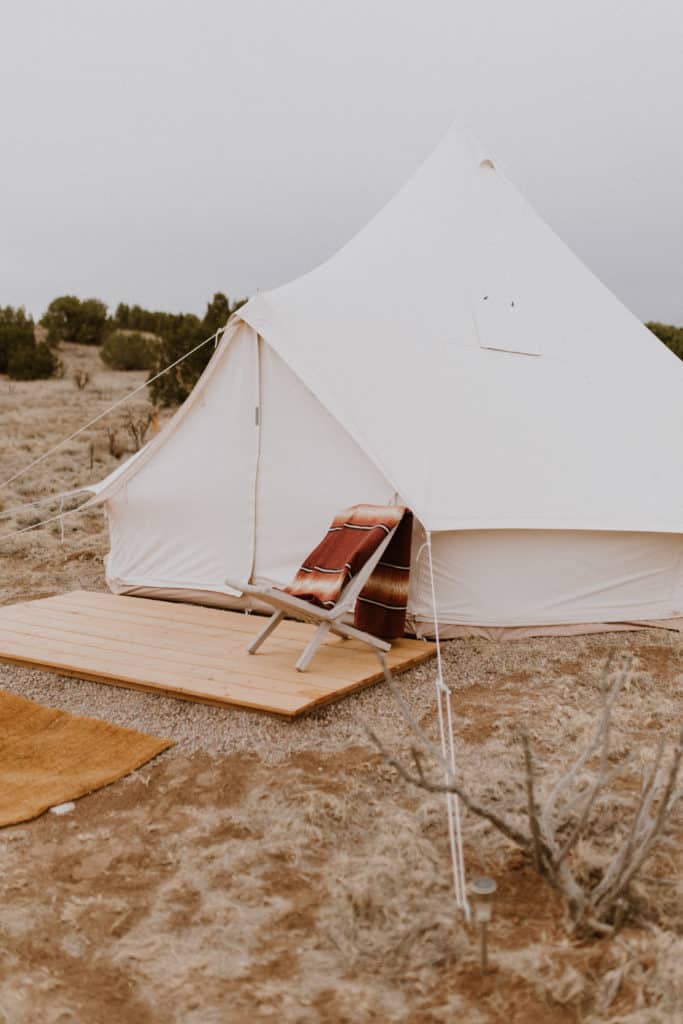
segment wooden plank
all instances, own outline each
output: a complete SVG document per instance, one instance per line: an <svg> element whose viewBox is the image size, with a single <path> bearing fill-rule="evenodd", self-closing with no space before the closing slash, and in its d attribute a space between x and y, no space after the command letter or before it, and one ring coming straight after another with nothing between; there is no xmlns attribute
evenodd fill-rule
<svg viewBox="0 0 683 1024"><path fill-rule="evenodd" d="M263 627L264 617L223 610L108 594L75 591L64 595L0 608L0 660L47 669L58 673L221 706L234 705L289 716L298 715L383 678L376 655L360 643L332 638L320 648L311 671L299 674L293 664L311 636L314 627L299 622L285 621L255 657L245 651L250 638ZM433 656L433 645L403 638L395 642L387 657L393 671L402 670Z"/></svg>
<svg viewBox="0 0 683 1024"><path fill-rule="evenodd" d="M120 636L133 642L134 636L145 635L145 643L150 646L150 638L154 639L152 646L164 647L167 643L173 649L186 650L186 645L174 643L173 639L177 631L164 627L148 634L143 623L126 621L123 633L114 616L103 615L101 622L92 624L89 612L85 611L79 615L73 612L66 613L56 612L56 604L46 608L42 607L43 602L36 602L33 608L28 605L14 605L0 610L0 620L13 625L23 631L35 632L39 621L69 633L75 629L83 635L90 634L96 636ZM192 655L194 660L207 656L207 651L211 652L211 658L218 656L221 663L226 654L232 654L233 646L241 647L241 640L233 638L229 630L224 629L219 633L212 632L210 638L203 636L201 645L194 643ZM402 664L408 655L414 664L414 653L419 661L430 654L429 646L422 641L396 640L389 660L397 660ZM374 664L374 653L363 644L350 641L335 640L329 647L340 648L344 644L344 653L357 661L359 668ZM307 642L311 633L305 633L296 643L278 635L270 642L269 647L288 648L296 656L301 650L300 644ZM323 650L321 655L325 662L341 665L340 658L328 658L332 651ZM243 617L232 612L222 612L228 621L235 617ZM305 675L313 679L317 674L314 670ZM318 674L326 675L327 669ZM345 669L341 674L348 675ZM72 622L68 621L71 613Z"/></svg>
<svg viewBox="0 0 683 1024"><path fill-rule="evenodd" d="M137 617L142 616L166 622L195 623L200 626L212 625L220 627L224 625L226 616L233 616L237 619L231 628L257 632L264 616L248 614L241 612L146 598L142 598L98 592L73 591L53 598L46 598L41 600L80 605L85 601L87 605L113 609L116 603L120 609L125 608ZM301 629L306 630L306 625L292 620L282 626L292 631L291 635L296 636Z"/></svg>
<svg viewBox="0 0 683 1024"><path fill-rule="evenodd" d="M243 633L245 646L263 626L266 616L233 611L212 609L166 602L97 593L72 592L69 596L68 606L90 613L94 611L91 597L96 597L97 613L104 615L117 615L137 622L151 620L168 628L175 628L214 633L218 630L224 632L228 629L231 634ZM310 625L293 620L285 620L278 628L278 638L284 638L305 645L310 637ZM354 641L350 649L363 653L367 652L367 647ZM330 636L325 643L336 644L344 642L338 637ZM203 612L210 612L212 617L204 619ZM147 604L156 605L156 609L147 609ZM59 599L42 599L46 602ZM171 615L164 614L169 608ZM61 603L55 606L64 609Z"/></svg>
<svg viewBox="0 0 683 1024"><path fill-rule="evenodd" d="M154 655L144 655L137 651L130 652L123 644L108 648L85 645L65 639L33 637L25 633L15 632L0 626L0 649L3 644L10 652L17 649L34 652L36 659L46 663L53 657L64 658L76 667L81 664L98 665L106 669L112 666L119 666L129 674L144 680L150 674L157 679L188 682L200 688L205 685L218 692L223 685L252 691L292 693L310 698L326 687L312 687L303 675L299 681L274 679L250 672L248 665L244 671L241 666L225 666L222 671L180 665L172 658L165 659Z"/></svg>
<svg viewBox="0 0 683 1024"><path fill-rule="evenodd" d="M311 700L335 686L334 680L315 685L303 674L297 673L298 679L278 679L251 670L251 663L244 665L223 665L220 669L178 664L177 658L165 658L128 649L123 641L112 641L110 647L87 644L54 635L49 636L33 635L6 627L0 621L0 652L4 647L10 652L17 649L38 651L36 659L47 665L51 658L58 657L77 667L82 664L90 666L97 665L107 670L114 664L129 674L143 680L150 675L156 679L174 681L193 681L193 687L207 686L217 693L224 687L251 692L294 694Z"/></svg>
<svg viewBox="0 0 683 1024"><path fill-rule="evenodd" d="M281 689L275 681L266 690L257 685L262 681L244 677L239 684L226 676L217 682L205 676L194 684L187 675L181 683L173 679L168 670L168 666L158 667L134 657L130 662L119 657L108 661L103 657L92 657L92 652L75 652L66 645L65 652L51 648L36 655L36 645L23 636L8 638L4 631L0 631L0 660L54 671L60 674L123 686L190 700L222 706L231 704L277 714L297 715L334 700L348 693L380 681L383 677L380 670L361 678L349 681L344 687L331 683L330 688L312 692L296 686L293 682Z"/></svg>
<svg viewBox="0 0 683 1024"><path fill-rule="evenodd" d="M276 681L269 687L262 687L263 680L246 677L239 683L227 675L217 680L205 674L195 680L188 674L174 679L171 663L156 664L153 660L143 660L137 657L127 658L118 654L111 655L91 649L77 651L67 642L56 644L37 652L35 642L22 635L12 635L0 629L0 660L26 664L99 681L103 680L137 688L198 700L208 698L210 703L235 703L285 714L299 712L315 702L320 693L304 689L299 691L294 685L280 687Z"/></svg>
<svg viewBox="0 0 683 1024"><path fill-rule="evenodd" d="M141 617L158 620L168 627L170 621L181 628L189 623L203 631L209 624L225 631L226 619L230 619L229 632L243 632L247 639L263 627L265 616L208 607L98 592L74 591L53 598L41 599L41 603L57 602L60 608L67 604L89 611L98 606L109 614L119 614L139 621ZM311 634L311 625L292 620L286 620L278 627L277 636L293 640L306 646ZM344 641L334 635L325 640L325 645L336 645L344 643L348 649L364 654L368 651L367 646L357 641ZM399 649L406 644L429 648L423 641L401 638L393 643Z"/></svg>
<svg viewBox="0 0 683 1024"><path fill-rule="evenodd" d="M206 690L182 688L151 680L141 681L118 673L111 673L87 667L74 668L71 664L59 664L55 662L39 662L29 655L0 653L0 661L53 672L61 676L107 684L187 701L207 704L225 709L230 706L288 717L295 717L337 698L333 693L320 701L309 701L286 695L275 695L272 700L257 691L245 693L228 689L220 695L213 695Z"/></svg>
<svg viewBox="0 0 683 1024"><path fill-rule="evenodd" d="M149 619L155 620L153 627L160 635L167 634L175 638L181 631L194 637L227 638L236 645L244 643L245 649L252 636L264 625L264 617L223 610L217 611L220 618L216 627L207 628L201 624L201 616L191 625L179 618L171 625L157 617L159 613L138 615L138 606L148 604L147 598L130 598L108 594L80 592L72 592L63 596L69 598L67 610L60 607L59 598L50 598L24 605L9 606L14 609L31 608L29 614L33 617L38 606L89 618L99 617L107 621L116 618L137 630L150 624ZM280 625L274 638L269 644L286 645L292 650L294 662L311 637L311 625L286 620ZM391 651L386 654L389 664L402 665L407 655L411 657L411 665L431 656L431 646L423 641L400 638L393 642ZM338 637L327 638L324 646L336 647L344 643L345 653L351 657L357 656L366 664L374 664L374 655L364 643L354 640L345 641ZM162 611L169 606L176 611L183 610L215 612L216 610L157 601L152 601ZM91 608L90 597L98 598L99 608ZM316 673L316 663L309 673ZM81 630L86 628L81 617ZM412 661L413 654L417 656L417 662ZM345 669L343 677L349 674Z"/></svg>
<svg viewBox="0 0 683 1024"><path fill-rule="evenodd" d="M39 609L32 613L25 609L0 612L0 627L28 637L44 645L71 636L77 648L95 648L133 654L145 660L156 658L168 663L171 659L175 669L180 668L193 675L199 672L210 673L209 678L229 670L230 665L240 664L250 677L262 677L269 680L291 681L295 661L303 648L303 644L275 638L255 656L250 656L241 642L236 646L229 644L230 636L217 643L207 643L205 639L189 651L187 641L164 637L135 623L129 623L125 632L117 632L100 619L91 624L85 615L71 621L53 610ZM321 650L313 668L304 674L296 673L309 690L328 689L333 681L339 685L348 681L350 666L353 673L360 672L363 676L376 670L376 656L367 649L352 656L352 666L346 658L342 660L331 650Z"/></svg>
<svg viewBox="0 0 683 1024"><path fill-rule="evenodd" d="M56 604L35 609L22 605L10 606L13 619L35 622L38 611L42 620L57 615L65 626L69 625L67 616L78 617L80 631L85 632L98 630L96 624L98 620L106 624L102 635L111 633L111 623L116 622L136 631L177 641L181 635L196 639L200 636L206 645L221 643L221 650L226 645L246 648L253 635L261 629L266 619L259 617L255 628L241 632L241 622L235 624L223 622L221 628L214 627L208 628L181 622L170 624L133 615L127 611L96 609L71 605L67 608L61 608ZM306 625L301 636L289 638L284 622L278 630L274 641L293 650L294 661L310 637ZM351 656L367 657L369 650L367 646L357 641L349 641L346 646L347 653ZM240 619L251 618L238 613L224 612L223 615ZM336 636L330 646L336 646L344 642ZM9 615L10 608L0 610L0 615Z"/></svg>

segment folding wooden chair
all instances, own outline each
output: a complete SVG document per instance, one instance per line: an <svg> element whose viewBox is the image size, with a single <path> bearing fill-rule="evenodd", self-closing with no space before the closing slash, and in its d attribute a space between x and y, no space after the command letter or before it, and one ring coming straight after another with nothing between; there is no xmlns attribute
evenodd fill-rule
<svg viewBox="0 0 683 1024"><path fill-rule="evenodd" d="M264 641L270 636L285 617L315 624L319 627L296 663L296 670L304 672L329 632L345 639L356 639L368 644L377 654L385 674L388 670L385 655L391 648L391 644L342 621L343 616L352 610L358 596L369 579L399 526L389 532L363 566L346 585L333 608L325 609L275 588L235 582L225 580L228 586L254 597L274 607L276 611L247 649L249 654L255 654Z"/></svg>

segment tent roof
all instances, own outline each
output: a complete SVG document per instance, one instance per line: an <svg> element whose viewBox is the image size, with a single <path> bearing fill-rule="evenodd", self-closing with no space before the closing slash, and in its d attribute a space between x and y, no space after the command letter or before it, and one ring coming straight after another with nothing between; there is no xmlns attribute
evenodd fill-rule
<svg viewBox="0 0 683 1024"><path fill-rule="evenodd" d="M236 315L256 329L366 451L430 530L512 528L683 532L683 477L680 455L683 432L683 365L593 276L517 193L487 149L454 128L409 182L367 226L327 262L294 282L250 300Z"/></svg>

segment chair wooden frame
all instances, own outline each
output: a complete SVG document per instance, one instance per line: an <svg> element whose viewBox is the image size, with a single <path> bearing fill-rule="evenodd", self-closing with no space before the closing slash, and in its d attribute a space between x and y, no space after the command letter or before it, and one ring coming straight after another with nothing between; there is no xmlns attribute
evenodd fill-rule
<svg viewBox="0 0 683 1024"><path fill-rule="evenodd" d="M296 663L296 669L302 672L307 670L314 656L329 633L348 639L354 639L366 643L376 652L385 673L387 669L385 654L391 649L391 644L342 621L343 616L352 609L358 596L369 579L398 528L394 526L357 574L346 584L338 600L332 609L324 609L271 586L262 586L225 580L228 586L263 601L277 609L247 649L249 654L255 654L266 639L270 636L285 617L289 617L318 625L317 630Z"/></svg>

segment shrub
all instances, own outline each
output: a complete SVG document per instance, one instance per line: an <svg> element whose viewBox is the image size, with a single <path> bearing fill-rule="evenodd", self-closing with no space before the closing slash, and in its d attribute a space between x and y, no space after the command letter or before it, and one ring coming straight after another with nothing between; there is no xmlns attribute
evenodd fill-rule
<svg viewBox="0 0 683 1024"><path fill-rule="evenodd" d="M17 380L29 380L49 378L54 375L57 369L57 360L49 346L44 343L36 344L32 337L30 343L22 343L13 348L8 359L8 373L11 378Z"/></svg>
<svg viewBox="0 0 683 1024"><path fill-rule="evenodd" d="M127 329L139 332L147 332L155 334L160 334L167 319L172 318L172 314L162 312L145 310L137 304L131 307L121 302L116 309L113 320L115 327L122 329Z"/></svg>
<svg viewBox="0 0 683 1024"><path fill-rule="evenodd" d="M206 366L213 352L213 346L207 344L150 385L151 400L154 404L165 406L180 404L186 399ZM175 317L173 323L168 325L161 341L152 375L157 373L174 362L202 341L207 336L202 333L201 322L197 317L190 315Z"/></svg>
<svg viewBox="0 0 683 1024"><path fill-rule="evenodd" d="M159 340L139 333L122 330L117 330L106 339L100 350L100 357L110 367L117 370L148 370L154 365L159 348Z"/></svg>
<svg viewBox="0 0 683 1024"><path fill-rule="evenodd" d="M145 405L141 407L128 407L125 422L125 426L132 439L135 452L139 451L146 443L148 433L151 428L154 434L159 430L158 411L154 406Z"/></svg>
<svg viewBox="0 0 683 1024"><path fill-rule="evenodd" d="M107 306L98 299L81 300L74 296L62 296L51 302L41 321L48 331L48 343L54 345L63 341L84 344L102 344L107 330Z"/></svg>
<svg viewBox="0 0 683 1024"><path fill-rule="evenodd" d="M174 362L226 324L229 317L247 300L239 300L233 304L221 293L216 293L209 304L202 320L191 314L172 315L166 314L158 329L162 337L153 371L157 373ZM155 405L168 406L182 403L189 395L212 356L214 347L208 343L150 385L151 398Z"/></svg>
<svg viewBox="0 0 683 1024"><path fill-rule="evenodd" d="M7 373L9 359L15 349L21 346L30 346L34 344L34 322L25 312L23 308L14 309L8 306L0 309L0 373Z"/></svg>

